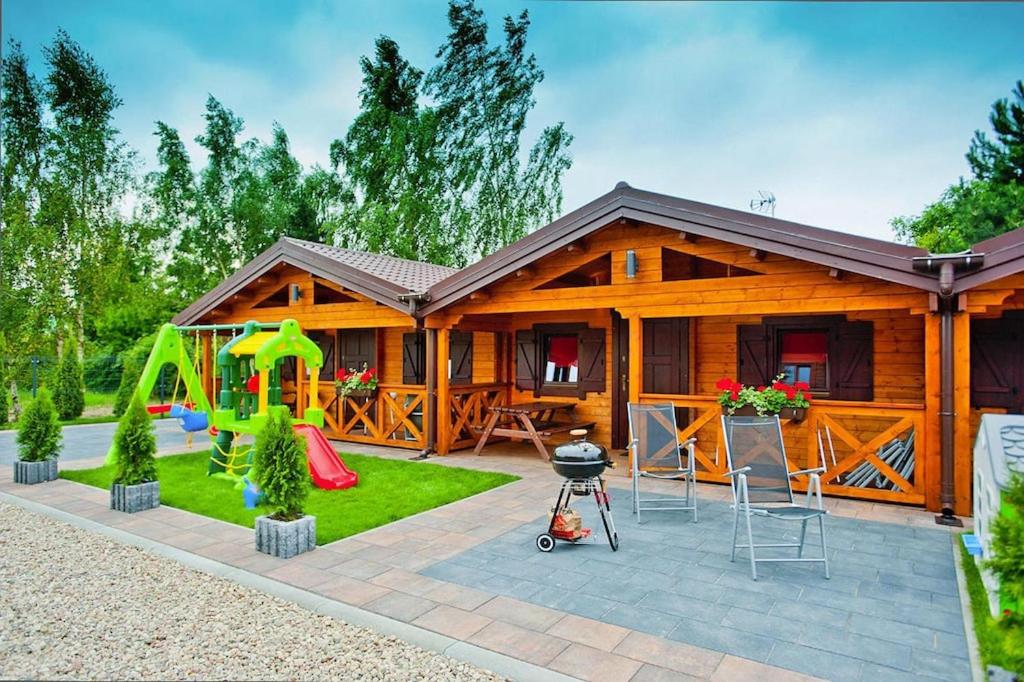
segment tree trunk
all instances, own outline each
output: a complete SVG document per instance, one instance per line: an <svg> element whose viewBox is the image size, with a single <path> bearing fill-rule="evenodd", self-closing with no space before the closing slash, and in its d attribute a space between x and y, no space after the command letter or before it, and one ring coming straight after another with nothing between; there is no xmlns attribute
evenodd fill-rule
<svg viewBox="0 0 1024 682"><path fill-rule="evenodd" d="M83 366L84 360L84 307L80 302L76 309L76 328L75 332L77 345L77 355L80 366Z"/></svg>

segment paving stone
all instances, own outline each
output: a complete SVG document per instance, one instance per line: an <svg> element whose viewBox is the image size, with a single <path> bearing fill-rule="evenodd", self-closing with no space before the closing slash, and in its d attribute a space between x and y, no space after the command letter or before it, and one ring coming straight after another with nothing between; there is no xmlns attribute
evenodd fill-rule
<svg viewBox="0 0 1024 682"><path fill-rule="evenodd" d="M874 637L888 641L928 650L934 650L936 646L936 631L931 629L878 617L859 614L852 614L848 626L851 632Z"/></svg>
<svg viewBox="0 0 1024 682"><path fill-rule="evenodd" d="M317 568L300 564L289 563L288 565L264 573L267 577L305 589L311 589L337 579L338 576Z"/></svg>
<svg viewBox="0 0 1024 682"><path fill-rule="evenodd" d="M493 598L494 594L451 583L444 583L427 592L423 596L431 600L466 610L472 611Z"/></svg>
<svg viewBox="0 0 1024 682"><path fill-rule="evenodd" d="M691 597L655 590L647 594L637 605L645 609L665 613L689 620L713 624L718 624L728 611L730 607L726 605L716 604Z"/></svg>
<svg viewBox="0 0 1024 682"><path fill-rule="evenodd" d="M568 641L508 623L498 621L494 621L469 637L468 642L538 665L545 666L570 645Z"/></svg>
<svg viewBox="0 0 1024 682"><path fill-rule="evenodd" d="M477 608L475 612L488 617L540 632L544 632L564 616L561 612L546 608L525 603L502 596L498 596Z"/></svg>
<svg viewBox="0 0 1024 682"><path fill-rule="evenodd" d="M565 616L548 629L546 633L605 651L612 651L629 634L629 630L621 627L570 614Z"/></svg>
<svg viewBox="0 0 1024 682"><path fill-rule="evenodd" d="M680 617L662 613L636 606L623 604L618 604L601 616L603 621L618 625L642 633L663 637L673 630L682 621Z"/></svg>
<svg viewBox="0 0 1024 682"><path fill-rule="evenodd" d="M490 618L446 605L441 604L415 619L412 623L456 639L465 640L494 621Z"/></svg>
<svg viewBox="0 0 1024 682"><path fill-rule="evenodd" d="M726 655L710 678L711 682L748 682L759 681L784 682L813 682L820 679L815 677L731 655Z"/></svg>
<svg viewBox="0 0 1024 682"><path fill-rule="evenodd" d="M600 619L611 609L619 605L621 603L599 597L577 593L564 593L555 603L552 607L566 612L587 618Z"/></svg>
<svg viewBox="0 0 1024 682"><path fill-rule="evenodd" d="M862 668L864 664L862 660L787 642L779 642L772 651L767 662L770 664L839 682L860 680Z"/></svg>
<svg viewBox="0 0 1024 682"><path fill-rule="evenodd" d="M575 643L569 646L547 665L552 669L567 674L582 680L606 682L626 682L636 674L642 664L634 660Z"/></svg>
<svg viewBox="0 0 1024 682"><path fill-rule="evenodd" d="M677 673L684 673L703 678L712 674L722 660L723 654L683 643L668 641L662 638L631 631L616 647L613 651L618 654L664 668L670 669Z"/></svg>
<svg viewBox="0 0 1024 682"><path fill-rule="evenodd" d="M683 620L667 635L669 639L762 662L766 661L775 643L772 638L725 627L708 628L705 624L688 620Z"/></svg>
<svg viewBox="0 0 1024 682"><path fill-rule="evenodd" d="M948 656L936 652L913 649L911 656L912 671L945 679L970 679L971 673L970 661L965 658Z"/></svg>
<svg viewBox="0 0 1024 682"><path fill-rule="evenodd" d="M352 605L360 606L393 592L388 588L344 576L335 575L331 581L320 585L314 590L326 597Z"/></svg>
<svg viewBox="0 0 1024 682"><path fill-rule="evenodd" d="M808 630L801 638L800 644L828 652L872 662L903 670L911 670L911 647L903 644L898 644L875 638L831 628L822 627L814 630Z"/></svg>
<svg viewBox="0 0 1024 682"><path fill-rule="evenodd" d="M807 631L816 631L822 627L827 627L820 624L808 627L803 621L784 618L733 607L727 613L721 621L721 625L756 634L764 634L776 639L795 643L801 641L801 636Z"/></svg>
<svg viewBox="0 0 1024 682"><path fill-rule="evenodd" d="M401 621L410 622L435 607L436 603L427 599L395 591L390 592L374 600L365 603L363 607L375 612Z"/></svg>
<svg viewBox="0 0 1024 682"><path fill-rule="evenodd" d="M349 559L325 569L330 572L354 578L366 580L391 569L386 565L378 562L355 558L357 559Z"/></svg>
<svg viewBox="0 0 1024 682"><path fill-rule="evenodd" d="M706 679L702 677L696 677L683 673L647 663L645 663L640 668L635 675L631 678L631 682L689 682Z"/></svg>

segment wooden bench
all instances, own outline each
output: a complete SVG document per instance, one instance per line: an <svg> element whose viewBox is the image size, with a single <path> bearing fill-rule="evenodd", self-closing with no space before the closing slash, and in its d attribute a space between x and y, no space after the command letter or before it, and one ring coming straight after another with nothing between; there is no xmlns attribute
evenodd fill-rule
<svg viewBox="0 0 1024 682"><path fill-rule="evenodd" d="M488 409L490 414L478 441L474 451L478 456L491 437L506 438L514 440L527 440L533 442L537 450L545 459L550 459L544 442L554 434L567 432L577 429L589 429L595 427L595 422L584 422L572 420L575 403L547 402L533 402L515 405L497 406ZM559 421L554 418L560 414L565 415L568 421Z"/></svg>
<svg viewBox="0 0 1024 682"><path fill-rule="evenodd" d="M556 423L538 424L533 425L537 431L538 436L544 440L548 439L555 434L569 432L573 430L580 429L590 430L594 428L596 424L595 422L582 422L568 423L554 422Z"/></svg>

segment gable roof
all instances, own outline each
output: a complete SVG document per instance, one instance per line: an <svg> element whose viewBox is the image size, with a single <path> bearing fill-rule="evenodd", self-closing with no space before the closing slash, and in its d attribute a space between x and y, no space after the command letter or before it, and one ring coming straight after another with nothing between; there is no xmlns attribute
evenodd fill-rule
<svg viewBox="0 0 1024 682"><path fill-rule="evenodd" d="M936 276L914 271L912 258L928 255L926 249L839 232L637 189L621 182L612 191L436 284L430 291L430 301L419 310L424 314L438 310L581 238L624 218L745 246L884 280L927 290L935 290Z"/></svg>
<svg viewBox="0 0 1024 682"><path fill-rule="evenodd" d="M954 283L953 293L958 293L998 279L1024 271L1024 227L1014 230L980 242L972 247L971 252L984 255L984 264L981 268L959 276Z"/></svg>
<svg viewBox="0 0 1024 682"><path fill-rule="evenodd" d="M452 268L389 256L341 248L293 238L284 237L179 313L172 321L176 324L190 324L201 318L254 279L281 264L288 264L334 282L380 303L408 313L409 307L402 297L424 293L432 286L457 272Z"/></svg>

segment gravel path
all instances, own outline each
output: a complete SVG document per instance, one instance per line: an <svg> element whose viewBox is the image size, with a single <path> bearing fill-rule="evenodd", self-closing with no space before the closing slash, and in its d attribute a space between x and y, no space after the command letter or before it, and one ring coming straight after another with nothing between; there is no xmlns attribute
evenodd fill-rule
<svg viewBox="0 0 1024 682"><path fill-rule="evenodd" d="M62 679L241 679L492 680L497 678L469 665L299 607L229 581L197 572L171 560L0 502L0 678Z"/></svg>

